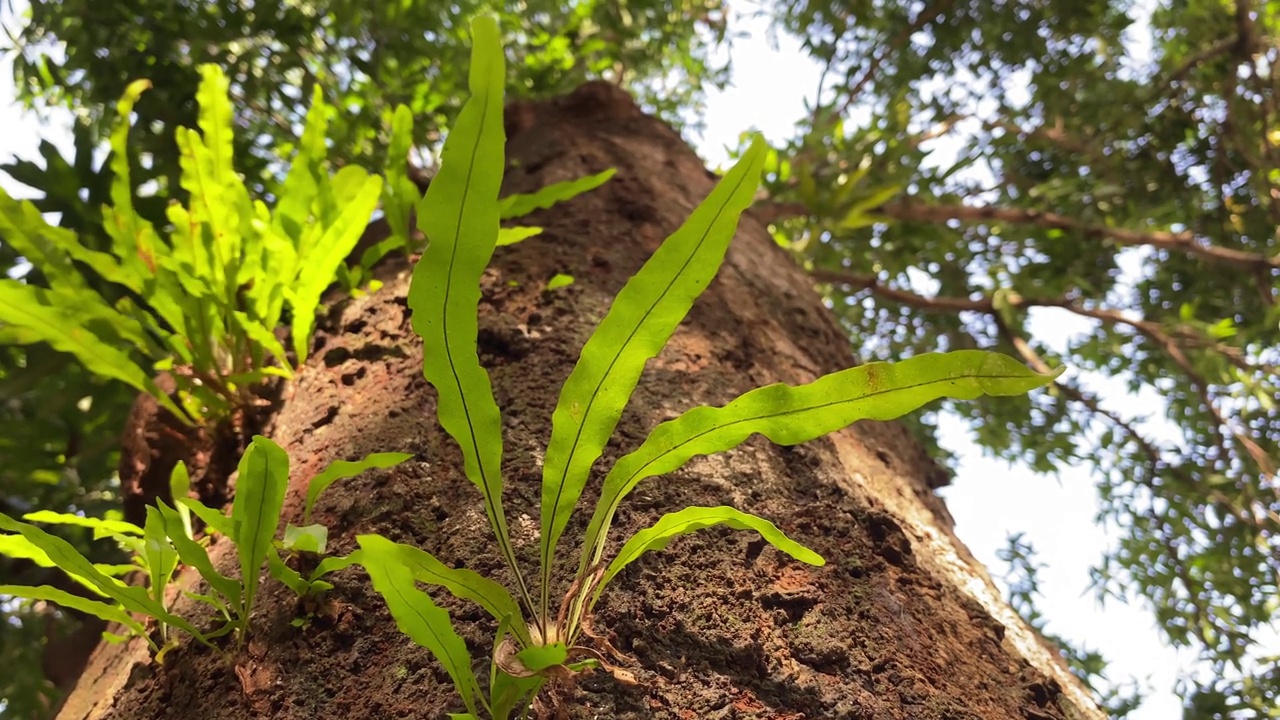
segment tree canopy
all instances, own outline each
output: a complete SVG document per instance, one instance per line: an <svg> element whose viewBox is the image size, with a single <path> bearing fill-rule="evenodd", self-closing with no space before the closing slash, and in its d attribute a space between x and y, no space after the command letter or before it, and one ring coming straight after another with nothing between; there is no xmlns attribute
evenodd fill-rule
<svg viewBox="0 0 1280 720"><path fill-rule="evenodd" d="M944 0L916 3L774 0L759 7L825 67L816 102L791 139L772 150L758 212L824 289L863 359L895 360L936 350L997 348L1038 369L1069 367L1052 392L944 407L913 422L928 443L938 411L964 415L983 449L1045 473L1081 463L1093 466L1104 510L1099 520L1121 530L1120 547L1095 572L1101 592L1150 604L1169 643L1199 652L1204 670L1187 679L1187 717L1274 716L1280 673L1258 644L1275 626L1280 585L1280 495L1274 468L1280 453L1280 307L1280 96L1274 69L1280 57L1278 6L1262 0L1164 0L1148 4L1111 0ZM18 161L4 170L44 195L39 210L60 213L62 225L105 244L102 213L112 168L95 162L127 84L144 77L155 85L137 104L135 180L156 182L138 201L139 214L163 221L165 196L181 196L175 128L195 125L198 65L211 62L225 68L236 107L239 171L269 194L281 181L279 163L293 154L310 94L318 86L332 104L330 156L335 163L382 167L396 104L409 106L418 129L411 163L430 168L439 138L460 108L462 76L446 70L465 65L467 20L483 8L499 12L511 67L510 94L533 97L562 92L591 77L621 82L664 118L692 117L706 90L730 77L711 50L732 38L737 20L719 0L674 3L535 0L513 3L197 2L33 2L28 15L8 18L18 94L34 109L70 108L79 120L73 159L43 145L44 166ZM69 356L17 342L0 328L2 510L51 507L103 512L114 502L114 445L132 393L87 375ZM1091 382L1108 376L1161 396L1178 437L1169 442L1117 398L1102 397ZM0 665L35 631L30 608L19 609L28 622L0 623ZM1091 330L1060 343L1043 336L1055 313L1083 317ZM0 266L21 275L26 265L0 230Z"/></svg>

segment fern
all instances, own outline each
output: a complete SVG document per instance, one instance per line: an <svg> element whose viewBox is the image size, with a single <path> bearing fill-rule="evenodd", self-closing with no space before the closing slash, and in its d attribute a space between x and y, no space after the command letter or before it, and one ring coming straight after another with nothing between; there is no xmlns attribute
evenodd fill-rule
<svg viewBox="0 0 1280 720"><path fill-rule="evenodd" d="M489 380L476 355L478 280L500 239L499 218L547 206L556 195L604 181L611 171L529 196L499 201L504 143L501 127L502 53L491 17L473 21L472 94L444 147L443 161L418 214L430 244L414 272L409 294L414 329L424 340L424 376L438 390L440 422L462 449L467 477L478 487L501 554L515 578L514 592L469 570L450 568L423 550L365 534L353 559L365 567L399 627L438 658L456 684L468 712L455 718L475 718L482 707L492 718L506 718L520 711L544 684L592 666L605 666L626 683L629 676L577 642L600 594L630 563L690 532L717 525L756 532L771 545L800 562L821 566L825 560L765 519L732 507L689 507L671 513L631 537L609 563L602 556L615 510L633 488L646 478L673 471L693 457L729 450L757 432L780 444L803 443L866 418L895 418L940 397L968 398L1021 393L1050 382L1054 376L1036 374L1005 356L975 351L923 356L896 364L875 363L828 375L803 386L774 385L751 391L723 407L696 408L655 428L639 448L619 460L608 474L586 534L577 571L553 616L550 597L555 551L593 468L610 438L648 360L657 355L720 267L741 215L756 193L767 151L759 137L710 194L625 285L583 350L559 397L543 469L540 569L536 604L513 550L502 506L501 423ZM447 615L418 584L436 587L480 606L497 621L488 695L479 690L468 653Z"/></svg>
<svg viewBox="0 0 1280 720"><path fill-rule="evenodd" d="M180 183L187 196L185 204L171 202L165 214L173 229L165 235L135 208L126 143L135 102L151 85L144 80L130 84L119 104L110 139L110 204L102 209L103 229L110 245L104 250L91 249L70 231L48 225L34 205L0 193L0 231L14 251L33 265L46 288L11 278L0 279L0 341L19 344L44 343L76 357L90 371L152 395L178 417L192 424L215 422L249 400L248 388L272 375L290 376L295 365L304 362L319 300L353 248L379 200L381 179L353 166L331 176L325 161L326 106L317 91L297 155L277 195L275 212L253 198L235 170L232 149L233 115L226 76L215 65L200 66L198 127L176 129L180 155ZM292 318L292 358L275 334L287 307ZM178 391L171 399L152 379L157 369L170 370ZM84 266L106 285L83 275L77 264Z"/></svg>

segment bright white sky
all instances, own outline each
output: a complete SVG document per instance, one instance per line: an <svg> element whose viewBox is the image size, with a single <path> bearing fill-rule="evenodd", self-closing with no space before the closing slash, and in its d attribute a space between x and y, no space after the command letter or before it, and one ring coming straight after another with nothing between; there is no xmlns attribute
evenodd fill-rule
<svg viewBox="0 0 1280 720"><path fill-rule="evenodd" d="M995 554L1010 533L1023 532L1039 551L1039 560L1048 566L1043 572L1041 610L1050 621L1049 630L1100 650L1110 661L1113 681L1133 677L1152 686L1152 693L1134 720L1156 720L1181 716L1180 703L1172 691L1180 660L1159 642L1150 612L1112 602L1101 609L1088 589L1088 572L1113 540L1093 520L1098 504L1093 481L1086 470L1068 471L1057 477L1037 476L1024 469L982 457L959 422L943 421L943 443L960 452L956 481L945 493L959 534L977 558L1000 573L1004 567ZM774 142L786 139L804 112L803 100L817 90L818 68L794 41L782 35L776 52L765 39L766 20L749 20L736 24L751 37L736 41L731 51L735 82L727 91L711 93L705 118L707 133L695 142L712 165L725 163L725 148L736 145L740 131L756 128ZM0 162L15 156L36 160L39 139L48 138L69 154L68 117L43 128L13 102L14 92L10 62L0 63ZM1088 385L1130 416L1136 413L1163 416L1154 396L1130 397L1122 383L1087 377ZM1040 337L1064 339L1086 327L1080 317L1044 311L1032 326ZM30 195L5 177L0 184L14 194Z"/></svg>
<svg viewBox="0 0 1280 720"><path fill-rule="evenodd" d="M1037 475L1028 470L982 456L959 420L943 418L942 443L960 454L954 484L944 492L959 535L977 558L999 575L1006 567L996 556L1010 534L1021 532L1037 548L1039 561L1047 566L1041 573L1042 598L1037 606L1049 621L1048 630L1099 651L1111 661L1109 676L1114 682L1134 678L1150 687L1150 694L1133 720L1160 720L1181 716L1181 703L1172 691L1181 659L1160 641L1152 614L1144 609L1111 601L1101 608L1089 588L1089 568L1097 563L1116 538L1094 523L1099 504L1092 476L1085 468L1069 470L1056 477ZM755 129L774 142L791 138L796 121L805 115L804 100L814 97L821 68L807 56L797 41L780 33L777 52L766 38L767 18L740 20L736 26L751 36L735 42L730 52L734 83L723 92L711 92L705 117L706 133L693 141L712 166L726 164L728 148L736 146L741 131ZM1099 377L1085 377L1087 386L1111 401L1104 404L1125 416L1144 415L1162 419L1163 411L1154 392L1131 396L1122 382ZM1069 336L1086 331L1088 321L1061 310L1036 309L1031 326L1037 337L1060 349ZM1172 429L1158 420L1145 426L1159 435L1172 436ZM1127 264L1130 275L1140 271L1136 255Z"/></svg>

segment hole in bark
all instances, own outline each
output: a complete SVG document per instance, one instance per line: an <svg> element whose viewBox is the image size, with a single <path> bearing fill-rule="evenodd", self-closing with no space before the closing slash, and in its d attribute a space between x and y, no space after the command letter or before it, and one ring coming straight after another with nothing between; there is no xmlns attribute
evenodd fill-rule
<svg viewBox="0 0 1280 720"><path fill-rule="evenodd" d="M317 429L332 423L339 413L339 407L335 405L329 407L326 411L325 415L312 423L312 429Z"/></svg>
<svg viewBox="0 0 1280 720"><path fill-rule="evenodd" d="M806 613L817 604L819 598L806 594L787 594L775 592L765 593L761 598L761 603L764 607L779 611L783 614L789 624L795 624L801 621Z"/></svg>
<svg viewBox="0 0 1280 720"><path fill-rule="evenodd" d="M326 367L332 368L344 362L352 357L351 351L345 347L339 346L325 353L323 360Z"/></svg>
<svg viewBox="0 0 1280 720"><path fill-rule="evenodd" d="M399 346L393 346L372 344L368 344L360 347L354 352L353 357L362 361L370 361L384 359L390 357L402 359L408 357L407 353Z"/></svg>
<svg viewBox="0 0 1280 720"><path fill-rule="evenodd" d="M877 547L878 553L887 561L896 565L902 565L906 557L911 554L911 547L901 528L892 519L885 515L877 514L869 517L866 525L868 533Z"/></svg>
<svg viewBox="0 0 1280 720"><path fill-rule="evenodd" d="M1045 683L1032 683L1027 688L1031 700L1038 706L1043 708L1048 706L1060 692L1056 684L1052 681Z"/></svg>
<svg viewBox="0 0 1280 720"><path fill-rule="evenodd" d="M517 327L505 327L489 328L481 327L478 333L477 342L482 352L491 355L513 359L520 359L528 355L530 348L530 343L527 335Z"/></svg>
<svg viewBox="0 0 1280 720"><path fill-rule="evenodd" d="M342 384L346 386L350 386L354 385L356 381L363 379L367 374L367 370L365 366L360 366L355 371L342 374L341 379Z"/></svg>

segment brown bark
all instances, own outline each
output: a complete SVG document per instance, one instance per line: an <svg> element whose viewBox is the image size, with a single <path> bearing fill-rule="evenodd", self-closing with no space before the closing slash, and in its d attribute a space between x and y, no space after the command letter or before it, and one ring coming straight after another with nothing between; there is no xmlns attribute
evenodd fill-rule
<svg viewBox="0 0 1280 720"><path fill-rule="evenodd" d="M603 673L590 676L555 697L566 718L1101 718L1080 687L999 598L989 579L952 535L944 507L928 487L937 468L897 424L865 423L821 441L785 450L756 438L730 454L695 461L678 473L643 484L620 511L612 545L665 512L693 504L729 504L760 513L829 559L823 569L797 565L745 533L702 531L638 562L606 592L593 627L633 659L639 687L620 686ZM617 176L600 189L531 219L544 235L499 251L483 283L480 350L504 415L506 504L517 552L534 572L539 465L557 392L583 342L624 282L706 193L714 180L672 130L642 114L614 87L592 83L558 102L510 107L507 190L516 193L616 166ZM375 451L411 451L416 458L391 471L375 472L333 487L317 508L339 553L353 549L355 533L376 532L426 548L442 560L505 579L475 488L461 475L460 452L434 421L434 394L421 378L421 344L409 329L405 301L409 267L393 260L379 271L386 286L372 296L338 300L321 326L310 361L289 388L270 433L294 458L288 515L296 521L306 478L329 462ZM268 583L245 649L228 645L225 659L190 643L170 654L164 667L147 666L139 644L101 649L61 718L437 718L462 708L440 667L398 631L360 569L336 575L336 588L308 626L290 627L298 603L282 588ZM648 368L601 466L637 444L649 428L696 403L721 404L754 387L775 381L803 382L853 363L847 339L824 309L808 278L778 250L758 220L746 217L724 268L665 350ZM495 627L477 609L441 596L481 668ZM558 272L577 278L569 288L544 293L544 282ZM579 516L564 537L579 538L586 520Z"/></svg>

